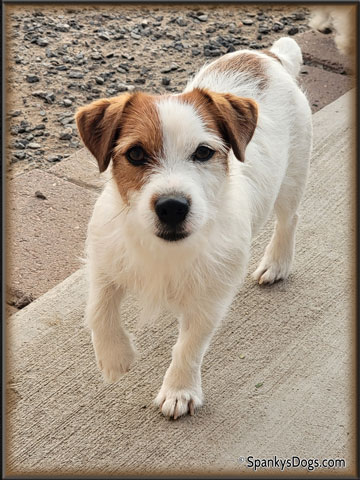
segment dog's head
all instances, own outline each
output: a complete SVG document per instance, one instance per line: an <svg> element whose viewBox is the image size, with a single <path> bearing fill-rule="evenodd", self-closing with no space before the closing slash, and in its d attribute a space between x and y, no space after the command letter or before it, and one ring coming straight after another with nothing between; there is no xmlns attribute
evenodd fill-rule
<svg viewBox="0 0 360 480"><path fill-rule="evenodd" d="M113 175L123 200L129 207L133 220L142 231L167 241L175 241L183 239L198 231L212 219L219 209L218 200L228 175L228 154L231 148L237 160L243 162L246 148L255 130L257 119L257 106L253 100L201 89L196 89L179 95L153 96L142 93L124 94L116 98L98 100L80 109L76 115L76 122L83 142L98 161L100 172L105 171L112 159Z"/></svg>

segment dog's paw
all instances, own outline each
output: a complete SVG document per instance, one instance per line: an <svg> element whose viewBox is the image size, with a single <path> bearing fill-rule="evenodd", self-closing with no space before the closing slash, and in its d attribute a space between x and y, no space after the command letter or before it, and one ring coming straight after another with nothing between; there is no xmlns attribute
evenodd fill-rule
<svg viewBox="0 0 360 480"><path fill-rule="evenodd" d="M92 332L92 339L98 367L102 372L104 380L108 383L117 382L123 375L129 371L136 357L136 351L130 339L126 337L124 338L97 335Z"/></svg>
<svg viewBox="0 0 360 480"><path fill-rule="evenodd" d="M182 389L176 390L168 388L163 385L154 402L160 409L164 416L175 420L180 417L188 413L194 416L195 409L203 405L202 391L195 392L190 389Z"/></svg>
<svg viewBox="0 0 360 480"><path fill-rule="evenodd" d="M258 267L252 275L252 277L260 284L266 284L270 285L278 281L283 280L287 278L290 272L290 262L284 262L272 261L265 256L260 263Z"/></svg>

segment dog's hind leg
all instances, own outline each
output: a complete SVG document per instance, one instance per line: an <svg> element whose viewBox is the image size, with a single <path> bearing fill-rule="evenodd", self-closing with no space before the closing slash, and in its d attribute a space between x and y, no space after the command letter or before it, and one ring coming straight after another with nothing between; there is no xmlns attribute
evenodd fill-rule
<svg viewBox="0 0 360 480"><path fill-rule="evenodd" d="M312 131L311 133L311 124L305 129L306 125L298 132L300 140L289 152L290 159L286 173L274 206L276 215L276 219L275 228L270 242L266 248L264 255L257 269L253 274L253 278L260 284L271 284L279 280L286 279L289 275L294 256L295 248L295 237L298 220L298 208L304 193L310 160Z"/></svg>

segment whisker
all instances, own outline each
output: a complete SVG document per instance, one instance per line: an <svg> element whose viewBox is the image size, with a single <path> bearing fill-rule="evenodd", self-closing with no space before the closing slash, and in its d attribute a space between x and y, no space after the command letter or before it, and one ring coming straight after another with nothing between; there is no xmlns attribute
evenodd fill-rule
<svg viewBox="0 0 360 480"><path fill-rule="evenodd" d="M124 210L128 209L129 208L125 205L116 215L107 222L104 224L106 225L115 219L120 215L122 214Z"/></svg>

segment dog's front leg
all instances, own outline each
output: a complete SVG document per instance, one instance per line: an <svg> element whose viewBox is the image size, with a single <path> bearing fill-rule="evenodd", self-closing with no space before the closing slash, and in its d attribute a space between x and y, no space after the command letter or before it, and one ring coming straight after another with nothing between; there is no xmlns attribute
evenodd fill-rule
<svg viewBox="0 0 360 480"><path fill-rule="evenodd" d="M116 382L122 375L128 371L135 358L136 354L135 349L128 333L121 323L120 316L120 304L124 294L122 290L111 284L108 284L98 276L92 275L90 283L89 297L86 312L86 323L90 327L92 334L92 339L98 366L102 372L105 380L109 382Z"/></svg>
<svg viewBox="0 0 360 480"><path fill-rule="evenodd" d="M172 361L165 375L162 387L155 400L155 404L159 407L164 415L175 419L189 412L192 416L195 408L201 406L203 402L203 398L201 384L201 365L203 357L212 337L217 325L227 310L223 308L214 310L211 313L198 310L192 314L186 314L181 317L179 321L179 336L177 341L173 348L172 357Z"/></svg>

